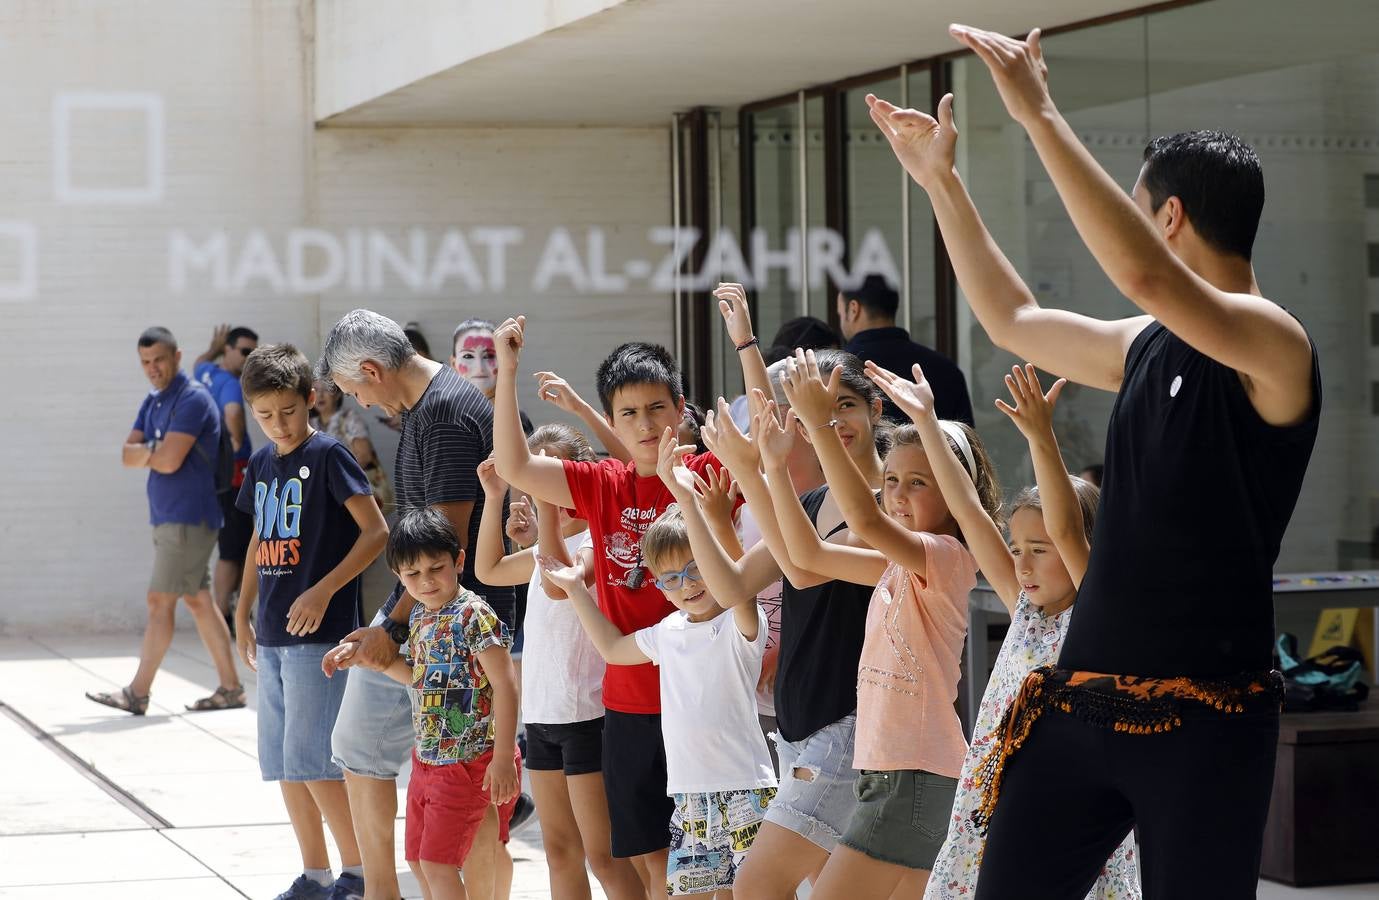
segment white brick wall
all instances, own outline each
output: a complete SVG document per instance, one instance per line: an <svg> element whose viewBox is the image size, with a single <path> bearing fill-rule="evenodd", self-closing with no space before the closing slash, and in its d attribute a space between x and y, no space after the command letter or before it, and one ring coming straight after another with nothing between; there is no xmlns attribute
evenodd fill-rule
<svg viewBox="0 0 1379 900"><path fill-rule="evenodd" d="M523 311L534 319L525 371L554 366L592 397L592 370L608 348L631 337L670 341L669 297L643 288L613 295L578 295L556 284L538 297L528 286L538 251L552 226L567 226L581 242L586 226L605 227L610 270L630 258L658 260L645 232L669 221L668 146L664 130L338 131L312 128L302 3L286 2L192 4L160 0L139 4L30 3L0 8L0 102L8 112L0 155L0 221L28 223L38 232L38 295L31 301L0 300L0 381L10 389L0 430L0 470L8 474L0 519L0 634L54 628L102 629L141 625L151 556L143 473L121 469L118 450L148 385L138 367L134 339L147 324L166 324L182 342L186 367L204 347L214 322L230 321L255 327L264 342L289 340L314 357L325 330L347 309L365 305L401 320L416 319L439 354L456 322L471 314L496 318ZM390 279L377 294L339 288L323 295L275 293L265 278L250 279L241 293L217 293L210 272L192 267L182 292L170 289L169 236L177 230L198 244L224 230L232 274L248 235L261 230L281 267L290 230L317 227L337 236L352 228L379 228L396 237L411 226L432 232L486 225L523 227L530 245L512 252L504 296L469 296L458 290L416 295ZM165 122L163 196L156 204L108 206L58 204L54 194L52 109L57 91L135 91L161 98ZM83 185L102 177L117 187L137 183L144 136L137 123L98 115L72 119L73 179ZM17 274L16 256L0 232L0 284ZM522 403L536 421L552 418L527 388ZM101 152L112 141L125 149L118 155Z"/></svg>

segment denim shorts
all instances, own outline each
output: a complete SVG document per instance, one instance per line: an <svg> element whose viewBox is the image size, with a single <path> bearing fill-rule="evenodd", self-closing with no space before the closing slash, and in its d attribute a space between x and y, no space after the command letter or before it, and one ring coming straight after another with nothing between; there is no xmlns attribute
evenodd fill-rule
<svg viewBox="0 0 1379 900"><path fill-rule="evenodd" d="M264 781L298 782L340 780L343 774L332 761L331 736L346 688L341 678L326 678L321 669L321 659L334 645L326 642L280 646L257 645L257 694L258 760Z"/></svg>
<svg viewBox="0 0 1379 900"><path fill-rule="evenodd" d="M931 870L947 835L957 788L957 779L919 770L878 771L866 770L858 778L854 789L859 804L842 840L844 845L876 860L918 870Z"/></svg>
<svg viewBox="0 0 1379 900"><path fill-rule="evenodd" d="M343 700L331 740L332 762L354 774L384 780L395 780L410 756L414 743L411 701L407 687L385 675L362 667L349 668ZM343 673L337 673L334 679L339 679Z"/></svg>
<svg viewBox="0 0 1379 900"><path fill-rule="evenodd" d="M799 834L825 851L832 852L850 823L857 805L854 786L859 773L852 768L856 715L850 714L797 742L791 742L775 734L779 763L780 787L766 814L765 820Z"/></svg>

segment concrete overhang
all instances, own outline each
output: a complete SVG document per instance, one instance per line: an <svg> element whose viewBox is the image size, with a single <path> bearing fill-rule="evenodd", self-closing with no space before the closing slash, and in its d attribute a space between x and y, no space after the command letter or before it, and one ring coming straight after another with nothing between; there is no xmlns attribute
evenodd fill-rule
<svg viewBox="0 0 1379 900"><path fill-rule="evenodd" d="M955 50L946 26L954 19L1010 33L1077 22L1144 6L1143 0L967 0L961 4L916 0L534 0L464 2L427 0L385 5L374 0L316 0L316 121L323 126L365 127L546 126L644 126L664 124L671 112L698 106L733 108L748 102Z"/></svg>

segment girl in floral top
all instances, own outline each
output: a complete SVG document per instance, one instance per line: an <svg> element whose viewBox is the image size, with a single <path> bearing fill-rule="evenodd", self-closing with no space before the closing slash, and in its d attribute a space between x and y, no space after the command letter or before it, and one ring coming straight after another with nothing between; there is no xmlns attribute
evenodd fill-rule
<svg viewBox="0 0 1379 900"><path fill-rule="evenodd" d="M1009 523L1009 546L982 508L974 486L961 474L935 467L936 477L981 569L1013 617L975 720L971 745L964 760L947 833L925 890L925 900L969 900L974 895L986 836L972 821L980 796L973 772L989 750L992 737L1031 669L1056 662L1066 633L1076 592L1087 566L1098 491L1092 484L1066 473L1052 427L1052 411L1066 379L1059 379L1045 395L1033 366L1015 367L1005 380L1016 405L997 400L997 406L1012 419L1028 441L1038 486L1024 491L1016 498ZM1128 835L1110 857L1088 895L1089 900L1139 900L1140 889L1133 835ZM878 369L872 375L882 389L917 421L928 412L914 398L920 386Z"/></svg>

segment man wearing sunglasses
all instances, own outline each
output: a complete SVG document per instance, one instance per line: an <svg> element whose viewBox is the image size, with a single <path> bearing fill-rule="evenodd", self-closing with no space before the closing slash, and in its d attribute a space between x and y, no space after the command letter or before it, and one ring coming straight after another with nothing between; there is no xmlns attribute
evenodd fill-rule
<svg viewBox="0 0 1379 900"><path fill-rule="evenodd" d="M239 381L247 356L257 348L258 335L249 328L222 324L215 329L208 349L195 360L194 378L209 390L219 409L234 450L234 474L230 491L218 495L224 520L218 538L219 557L213 573L212 594L215 603L233 631L232 597L238 588L253 527L253 517L236 508L235 502L252 449L246 426L243 397Z"/></svg>

